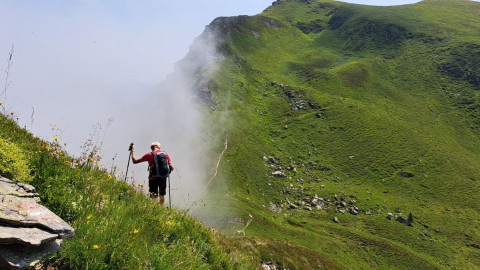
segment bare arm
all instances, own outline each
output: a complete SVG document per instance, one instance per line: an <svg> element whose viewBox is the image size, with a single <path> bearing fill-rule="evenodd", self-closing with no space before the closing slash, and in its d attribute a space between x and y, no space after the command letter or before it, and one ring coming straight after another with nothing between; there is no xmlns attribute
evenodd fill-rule
<svg viewBox="0 0 480 270"><path fill-rule="evenodd" d="M135 164L142 162L142 160L137 158L136 157L134 151L134 147L132 144L132 149L131 154L132 162Z"/></svg>

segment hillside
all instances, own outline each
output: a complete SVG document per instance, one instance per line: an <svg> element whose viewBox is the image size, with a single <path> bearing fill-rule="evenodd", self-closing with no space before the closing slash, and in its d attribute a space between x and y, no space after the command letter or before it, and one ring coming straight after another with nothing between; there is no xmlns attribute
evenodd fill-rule
<svg viewBox="0 0 480 270"><path fill-rule="evenodd" d="M112 172L102 167L98 160L97 144L86 142L85 155L74 158L66 153L55 137L50 142L40 140L24 129L18 127L13 119L0 114L0 175L10 178L16 181L33 184L40 195L41 203L57 214L75 229L75 236L63 241L60 252L46 259L34 269L204 269L254 269L260 267L259 262L245 256L230 244L230 240L212 229L207 228L198 221L186 215L186 212L167 208L147 198L140 186L130 186L119 179L115 179Z"/></svg>
<svg viewBox="0 0 480 270"><path fill-rule="evenodd" d="M210 77L205 70L198 74L199 96L207 106L209 135L216 138L217 150L212 159L220 158L219 172L210 188L215 204L198 215L216 219L210 223L229 233L239 232L237 245L277 265L300 269L316 269L322 266L335 269L399 268L403 269L480 268L480 158L480 2L430 0L411 5L384 7L362 6L333 1L278 0L259 15L218 18L209 25L200 39L215 37L218 66ZM184 61L197 56L202 52L193 50Z"/></svg>

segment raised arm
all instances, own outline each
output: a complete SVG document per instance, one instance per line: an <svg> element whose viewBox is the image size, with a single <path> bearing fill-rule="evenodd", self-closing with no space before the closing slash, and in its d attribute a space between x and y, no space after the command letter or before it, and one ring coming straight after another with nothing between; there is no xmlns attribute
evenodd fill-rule
<svg viewBox="0 0 480 270"><path fill-rule="evenodd" d="M134 150L134 145L132 145L131 149L132 147L131 154L132 162L135 164L142 162L143 160L136 158Z"/></svg>

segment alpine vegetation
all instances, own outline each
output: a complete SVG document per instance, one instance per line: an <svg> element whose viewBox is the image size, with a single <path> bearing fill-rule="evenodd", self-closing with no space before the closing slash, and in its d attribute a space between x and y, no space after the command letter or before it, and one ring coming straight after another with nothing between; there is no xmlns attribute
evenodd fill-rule
<svg viewBox="0 0 480 270"><path fill-rule="evenodd" d="M220 59L203 98L210 127L218 136L211 161L217 168L215 181L208 185L216 202L205 216L215 220L215 226L232 235L238 235L238 243L275 266L306 269L331 268L381 268L426 269L447 267L460 268L480 268L479 192L480 158L480 101L478 90L480 54L480 3L471 1L454 1L430 0L411 5L382 7L356 5L333 1L277 0L260 15L216 18L207 28L218 37L216 52Z"/></svg>

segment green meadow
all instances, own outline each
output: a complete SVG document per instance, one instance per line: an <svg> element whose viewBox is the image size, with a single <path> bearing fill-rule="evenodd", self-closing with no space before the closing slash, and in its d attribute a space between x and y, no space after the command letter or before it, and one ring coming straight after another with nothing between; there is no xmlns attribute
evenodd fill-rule
<svg viewBox="0 0 480 270"><path fill-rule="evenodd" d="M411 5L384 7L361 6L332 1L279 0L258 16L246 17L218 18L209 26L222 40L217 47L222 56L222 64L212 81L217 87L211 91L219 107L209 113L220 134L218 144L228 139L228 149L223 158L218 181L219 190L228 190L227 196L218 198L232 204L244 222L235 226L219 223L224 230L233 234L251 220L249 225L238 240L246 250L278 265L298 269L338 268L359 269L382 268L417 269L457 268L470 269L480 267L479 195L480 155L480 37L480 4L472 1L425 1Z"/></svg>
<svg viewBox="0 0 480 270"><path fill-rule="evenodd" d="M3 176L30 183L36 187L44 204L74 227L77 235L62 244L62 251L43 262L61 269L261 269L261 262L268 262L280 269L480 269L480 3L471 1L424 0L417 4L385 7L362 6L327 0L278 0L258 16L218 17L206 29L217 36L218 68L210 71L202 70L196 78L209 87L214 106L204 107L205 118L202 124L215 149L208 158L214 168L219 160L218 172L208 187L207 207L182 211L161 207L147 198L138 188L127 185L96 164L94 148L88 148L81 160L71 158L53 138L50 142L41 141L19 127L8 117L0 116L0 172Z"/></svg>

